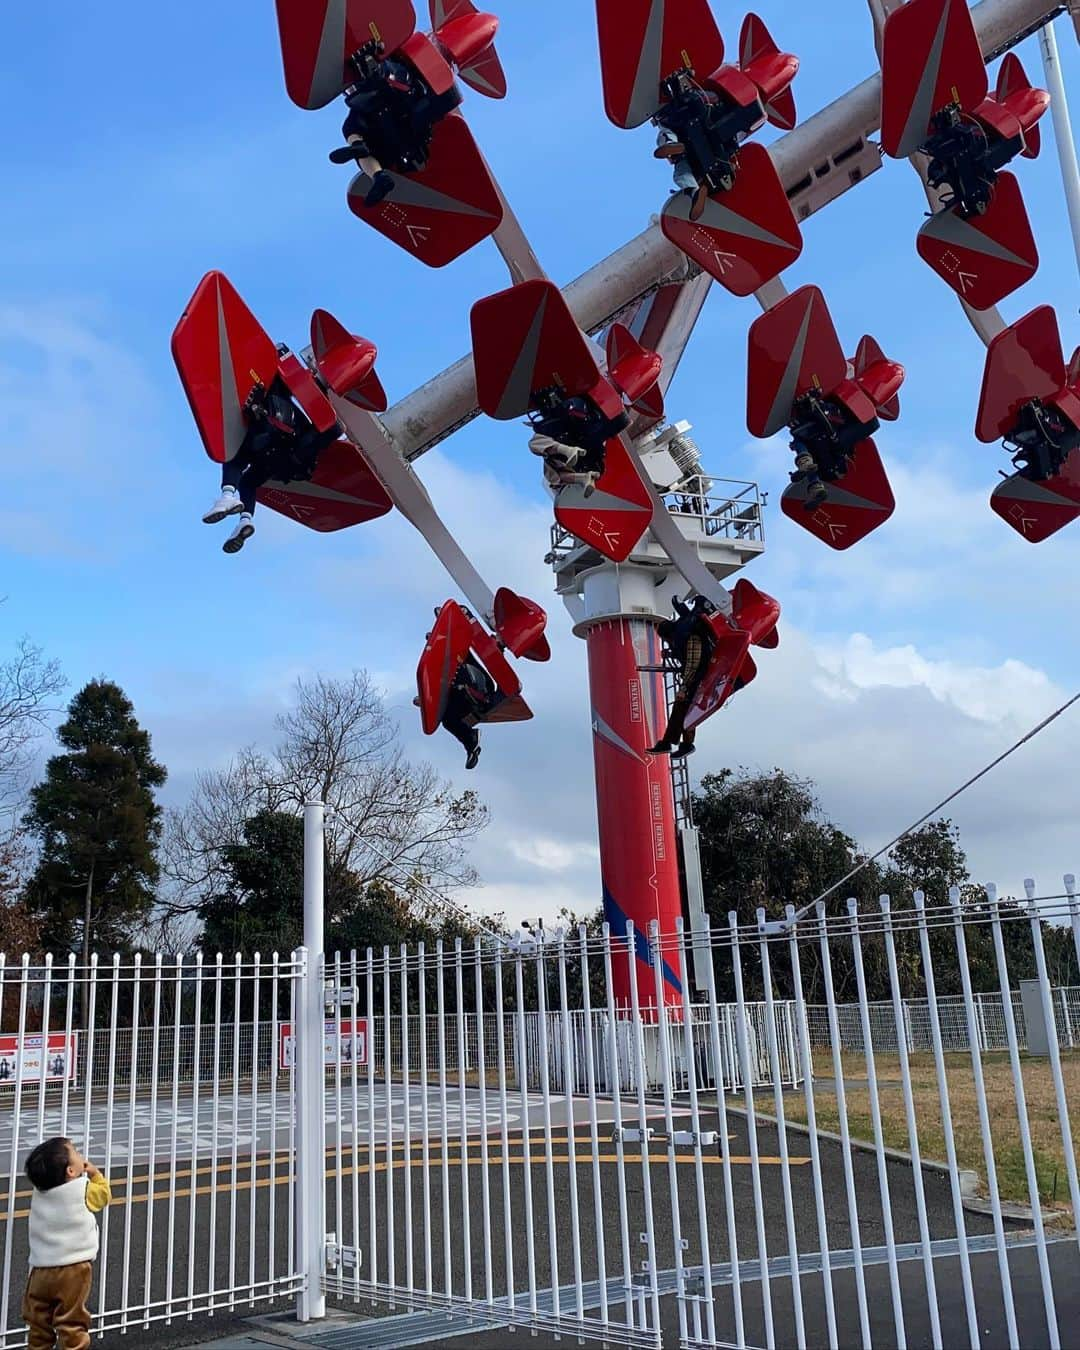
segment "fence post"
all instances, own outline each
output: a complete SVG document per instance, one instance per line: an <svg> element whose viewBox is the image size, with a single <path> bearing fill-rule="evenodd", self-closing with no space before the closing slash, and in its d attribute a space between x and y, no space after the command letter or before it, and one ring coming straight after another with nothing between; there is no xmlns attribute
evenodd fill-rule
<svg viewBox="0 0 1080 1350"><path fill-rule="evenodd" d="M326 1083L324 1061L324 804L307 801L304 808L304 884L303 889L305 957L295 1016L297 1037L293 1072L297 1075L298 1107L297 1111L296 1204L298 1270L306 1279L297 1299L297 1319L302 1322L323 1319L327 1310L323 1284L326 1239L325 1156Z"/></svg>

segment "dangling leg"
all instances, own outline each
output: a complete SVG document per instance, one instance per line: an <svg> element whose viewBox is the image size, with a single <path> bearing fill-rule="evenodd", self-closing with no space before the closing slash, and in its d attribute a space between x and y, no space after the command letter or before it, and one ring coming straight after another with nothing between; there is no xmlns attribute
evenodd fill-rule
<svg viewBox="0 0 1080 1350"><path fill-rule="evenodd" d="M254 516L258 489L270 478L270 470L264 461L257 464L249 464L239 477L238 492L241 503L241 513L236 527L223 546L223 551L231 555L239 552L247 541L255 534Z"/></svg>
<svg viewBox="0 0 1080 1350"><path fill-rule="evenodd" d="M372 154L367 139L367 129L368 113L352 109L343 126L343 134L346 144L330 153L330 161L336 164L356 163L360 169L372 182L364 200L368 207L376 206L394 190L394 178L383 167L379 159Z"/></svg>
<svg viewBox="0 0 1080 1350"><path fill-rule="evenodd" d="M204 523L212 525L219 523L226 518L243 510L243 506L239 492L239 485L248 461L242 452L222 466L222 487L220 496L202 518Z"/></svg>
<svg viewBox="0 0 1080 1350"><path fill-rule="evenodd" d="M479 731L454 710L448 707L441 724L465 749L467 754L466 769L471 770L477 766L481 752Z"/></svg>
<svg viewBox="0 0 1080 1350"><path fill-rule="evenodd" d="M698 182L686 154L686 148L675 132L665 127L659 129L657 148L654 153L656 158L672 161L676 190L687 194L691 198L690 221L697 221L703 213L708 196L707 186Z"/></svg>

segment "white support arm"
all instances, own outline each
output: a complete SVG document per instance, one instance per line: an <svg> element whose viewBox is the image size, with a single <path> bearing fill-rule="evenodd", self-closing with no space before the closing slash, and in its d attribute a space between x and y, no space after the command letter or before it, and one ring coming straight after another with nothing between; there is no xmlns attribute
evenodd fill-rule
<svg viewBox="0 0 1080 1350"><path fill-rule="evenodd" d="M350 440L358 447L396 507L423 537L465 597L476 615L495 632L494 595L443 522L422 483L411 466L402 459L378 418L358 408L329 391L329 399Z"/></svg>

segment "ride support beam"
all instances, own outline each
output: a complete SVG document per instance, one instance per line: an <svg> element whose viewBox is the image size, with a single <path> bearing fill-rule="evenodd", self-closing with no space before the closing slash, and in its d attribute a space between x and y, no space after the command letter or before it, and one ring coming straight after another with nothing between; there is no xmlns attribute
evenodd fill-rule
<svg viewBox="0 0 1080 1350"><path fill-rule="evenodd" d="M685 279L691 275L691 264L654 224L568 285L563 292L582 330L593 331L664 281ZM768 147L784 185L790 193L822 162L878 131L880 122L881 75L877 72ZM401 454L413 460L478 415L472 359L470 354L394 405L382 419ZM1005 52L1071 6L1058 0L981 0L971 11L984 56L989 60Z"/></svg>

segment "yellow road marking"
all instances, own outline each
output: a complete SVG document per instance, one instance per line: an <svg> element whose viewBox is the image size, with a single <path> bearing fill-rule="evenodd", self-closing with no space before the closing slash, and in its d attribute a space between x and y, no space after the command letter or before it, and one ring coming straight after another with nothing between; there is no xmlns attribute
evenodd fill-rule
<svg viewBox="0 0 1080 1350"><path fill-rule="evenodd" d="M264 1189L272 1185L288 1185L292 1179L290 1174L237 1182L233 1185L215 1184L171 1190L153 1191L154 1203L209 1195ZM385 1173L388 1169L396 1171L412 1170L403 1158L389 1163L377 1163L374 1168L368 1166L328 1169L325 1175L327 1181L374 1173ZM129 1204L146 1204L149 1196L142 1194L113 1199L110 1208L117 1209ZM29 1207L0 1215L0 1223L29 1217ZM484 1166L484 1158L478 1157L450 1161L449 1166L460 1167L463 1161L470 1167ZM529 1157L530 1166L547 1162L547 1153L541 1150L532 1152ZM762 1166L781 1166L783 1161L778 1157L760 1157L758 1161ZM506 1156L509 1166L525 1166L525 1154ZM626 1165L641 1164L643 1155L626 1153L622 1159ZM649 1163L663 1164L668 1161L667 1152L649 1154ZM488 1166L503 1165L503 1154L489 1152ZM594 1160L592 1153L578 1152L576 1159L578 1165L590 1163ZM751 1165L750 1156L733 1156L728 1160L734 1165ZM569 1165L569 1154L551 1156L552 1165ZM616 1164L616 1154L602 1154L595 1159L602 1164ZM695 1157L678 1156L674 1159L678 1165L689 1166L695 1163ZM807 1166L811 1159L802 1157L789 1159L791 1167ZM709 1166L721 1165L722 1158L710 1155L701 1160ZM30 1192L18 1192L19 1197Z"/></svg>

